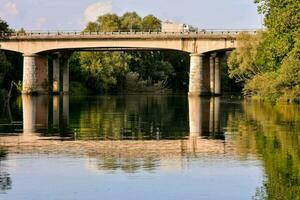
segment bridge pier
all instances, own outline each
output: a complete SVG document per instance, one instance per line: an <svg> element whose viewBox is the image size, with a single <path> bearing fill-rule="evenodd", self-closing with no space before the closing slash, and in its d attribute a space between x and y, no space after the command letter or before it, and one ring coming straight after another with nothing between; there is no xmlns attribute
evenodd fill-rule
<svg viewBox="0 0 300 200"><path fill-rule="evenodd" d="M69 63L68 61L69 57L68 55L58 54L53 57L53 91L51 91L55 94L69 94ZM61 72L61 67L62 69L62 75Z"/></svg>
<svg viewBox="0 0 300 200"><path fill-rule="evenodd" d="M47 94L49 91L48 70L48 58L34 54L24 54L23 57L24 60L23 65L23 80L22 93L25 94Z"/></svg>
<svg viewBox="0 0 300 200"><path fill-rule="evenodd" d="M63 58L63 94L69 94L69 55L65 55Z"/></svg>
<svg viewBox="0 0 300 200"><path fill-rule="evenodd" d="M220 64L220 60L217 56L217 54L212 54L210 57L210 93L213 95L217 95L215 96L221 95L221 73Z"/></svg>
<svg viewBox="0 0 300 200"><path fill-rule="evenodd" d="M220 62L219 57L216 56L215 59L215 95L221 95L221 75Z"/></svg>
<svg viewBox="0 0 300 200"><path fill-rule="evenodd" d="M199 96L206 95L207 92L204 85L204 68L203 59L204 55L202 54L191 54L190 57L190 68L189 81L189 96Z"/></svg>
<svg viewBox="0 0 300 200"><path fill-rule="evenodd" d="M53 58L53 91L51 91L55 94L59 94L60 92L60 55L55 55Z"/></svg>
<svg viewBox="0 0 300 200"><path fill-rule="evenodd" d="M215 94L215 59L214 55L211 55L210 58L210 92L212 95Z"/></svg>

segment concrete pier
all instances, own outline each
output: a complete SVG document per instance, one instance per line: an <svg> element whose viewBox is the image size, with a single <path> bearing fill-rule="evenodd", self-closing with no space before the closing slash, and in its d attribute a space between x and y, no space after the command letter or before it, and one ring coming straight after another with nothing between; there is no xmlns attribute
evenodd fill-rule
<svg viewBox="0 0 300 200"><path fill-rule="evenodd" d="M221 73L220 64L220 60L216 55L215 60L215 79L214 77L215 85L215 93L213 94L217 95L221 95Z"/></svg>
<svg viewBox="0 0 300 200"><path fill-rule="evenodd" d="M68 127L69 123L69 95L65 95L61 98L63 98L63 118L64 126Z"/></svg>
<svg viewBox="0 0 300 200"><path fill-rule="evenodd" d="M212 133L219 133L221 132L220 127L220 97L214 97L210 99L210 104L209 121L209 132Z"/></svg>
<svg viewBox="0 0 300 200"><path fill-rule="evenodd" d="M189 82L189 96L200 96L205 94L206 92L204 86L203 68L203 55L201 54L191 54L190 57L190 73L189 77L190 81Z"/></svg>
<svg viewBox="0 0 300 200"><path fill-rule="evenodd" d="M63 59L63 94L69 94L69 61L68 57L70 56L65 56Z"/></svg>
<svg viewBox="0 0 300 200"><path fill-rule="evenodd" d="M48 95L22 95L23 120L23 136L25 136L28 138L34 137L39 130L44 130L48 128L48 116L49 102Z"/></svg>
<svg viewBox="0 0 300 200"><path fill-rule="evenodd" d="M217 54L212 54L210 57L210 93L213 95L221 95L221 76L220 61L219 56L218 58Z"/></svg>
<svg viewBox="0 0 300 200"><path fill-rule="evenodd" d="M189 120L190 132L190 136L197 137L202 135L203 127L202 128L203 122L203 110L201 98L196 96L189 96L189 100L188 98L189 104Z"/></svg>
<svg viewBox="0 0 300 200"><path fill-rule="evenodd" d="M214 54L210 56L210 92L212 95L215 94L215 56Z"/></svg>
<svg viewBox="0 0 300 200"><path fill-rule="evenodd" d="M53 59L53 93L57 94L60 93L60 55L56 55Z"/></svg>
<svg viewBox="0 0 300 200"><path fill-rule="evenodd" d="M48 69L48 58L34 54L24 54L23 57L24 61L23 66L23 80L22 93L25 94L47 94L49 91Z"/></svg>
<svg viewBox="0 0 300 200"><path fill-rule="evenodd" d="M22 95L23 116L23 133L26 134L31 134L35 132L36 128L36 108L37 100L36 96L26 95Z"/></svg>
<svg viewBox="0 0 300 200"><path fill-rule="evenodd" d="M60 96L53 96L53 116L52 114L53 118L53 127L54 129L58 129L60 124Z"/></svg>

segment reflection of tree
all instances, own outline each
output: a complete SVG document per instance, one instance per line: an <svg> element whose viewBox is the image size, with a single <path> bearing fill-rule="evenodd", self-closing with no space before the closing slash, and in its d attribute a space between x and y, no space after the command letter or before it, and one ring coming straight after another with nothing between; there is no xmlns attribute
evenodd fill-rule
<svg viewBox="0 0 300 200"><path fill-rule="evenodd" d="M6 160L7 154L7 150L2 148L1 146L0 149L0 193L4 192L12 188L11 187L12 182L9 174L5 171L5 167L2 163L5 158Z"/></svg>
<svg viewBox="0 0 300 200"><path fill-rule="evenodd" d="M296 105L286 105L274 106L256 102L245 102L244 106L245 114L244 116L232 117L230 121L231 125L234 124L237 128L237 135L242 135L242 137L247 138L248 141L239 140L240 144L239 145L244 147L238 150L252 149L256 148L263 162L265 168L266 176L264 187L257 190L256 199L300 199L300 139L299 135L300 125L300 107Z"/></svg>
<svg viewBox="0 0 300 200"><path fill-rule="evenodd" d="M153 158L154 157L146 157L148 158L144 158L143 161L143 169L149 171L154 171L156 169L158 160Z"/></svg>
<svg viewBox="0 0 300 200"><path fill-rule="evenodd" d="M1 168L2 168L0 163L0 192L4 192L11 189L11 186L12 182L9 174L5 172L3 172Z"/></svg>
<svg viewBox="0 0 300 200"><path fill-rule="evenodd" d="M0 161L5 159L7 156L7 150L0 146Z"/></svg>
<svg viewBox="0 0 300 200"><path fill-rule="evenodd" d="M188 133L187 103L187 99L183 98L162 96L143 96L110 97L99 98L89 101L91 103L82 105L73 111L79 112L79 129L77 135L78 139L143 139L170 138L180 138L184 136ZM178 106L179 101L184 103Z"/></svg>
<svg viewBox="0 0 300 200"><path fill-rule="evenodd" d="M152 171L156 169L158 165L158 160L152 157L139 158L133 157L127 156L129 157L118 157L110 156L112 157L108 157L98 158L96 163L97 167L97 169L106 171L110 171L115 172L113 171L121 170L127 173L135 173L141 169L145 170L146 171Z"/></svg>

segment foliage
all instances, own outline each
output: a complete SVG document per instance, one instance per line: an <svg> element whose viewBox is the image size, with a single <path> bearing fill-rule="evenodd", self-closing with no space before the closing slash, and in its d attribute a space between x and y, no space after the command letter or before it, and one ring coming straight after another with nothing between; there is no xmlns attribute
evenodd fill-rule
<svg viewBox="0 0 300 200"><path fill-rule="evenodd" d="M135 12L127 12L120 18L121 24L121 30L124 31L130 31L134 30L137 31L142 29L142 20L140 16Z"/></svg>
<svg viewBox="0 0 300 200"><path fill-rule="evenodd" d="M89 94L89 92L87 88L86 89L85 85L80 82L72 81L70 83L70 89L69 94L73 96L85 96Z"/></svg>
<svg viewBox="0 0 300 200"><path fill-rule="evenodd" d="M86 53L80 53L80 62L82 69L83 74L85 78L89 88L91 88L97 92L103 92L111 90L116 90L118 85L122 80L128 70L127 59L129 58L125 54L118 52L90 52Z"/></svg>
<svg viewBox="0 0 300 200"><path fill-rule="evenodd" d="M161 20L160 20L154 16L152 15L148 15L143 18L142 23L143 31L149 31L147 30L154 31L160 31L161 29Z"/></svg>
<svg viewBox="0 0 300 200"><path fill-rule="evenodd" d="M260 73L261 69L259 69L259 67L256 62L257 62L258 47L263 36L263 35L262 31L256 35L252 35L245 33L243 33L239 34L237 40L238 40L238 44L237 48L231 55L228 60L229 72L229 77L234 78L238 81L246 81L256 75Z"/></svg>
<svg viewBox="0 0 300 200"><path fill-rule="evenodd" d="M105 14L107 15L100 16L97 21L99 25L99 30L103 32L108 31L118 31L120 28L120 21L119 17L115 14Z"/></svg>
<svg viewBox="0 0 300 200"><path fill-rule="evenodd" d="M300 13L300 5L298 1L290 0L254 0L258 5L258 11L265 15L265 25L268 29L265 33L254 36L249 36L241 35L239 38L239 47L231 55L228 62L229 66L229 72L230 76L236 78L237 81L243 80L245 84L244 91L246 95L256 96L273 101L286 101L290 102L299 101L300 91L299 75L300 73Z"/></svg>
<svg viewBox="0 0 300 200"><path fill-rule="evenodd" d="M12 82L13 84L16 88L19 93L23 92L22 91L22 84L23 86L22 81L19 80L17 83L13 81Z"/></svg>
<svg viewBox="0 0 300 200"><path fill-rule="evenodd" d="M9 27L9 26L6 21L5 21L0 18L0 32L8 32L10 30Z"/></svg>
<svg viewBox="0 0 300 200"><path fill-rule="evenodd" d="M96 93L123 91L133 91L133 87L140 91L142 90L147 91L158 90L160 91L164 88L177 88L180 90L186 89L188 84L188 79L189 57L186 53L170 51L130 51L100 52L74 52L70 59L70 67L71 81L80 81L84 82L87 88L91 89ZM127 12L122 16L118 16L114 14L108 14L98 17L97 21L93 22L89 22L84 30L89 32L102 31L159 31L161 26L161 21L153 15L148 15L142 18L135 12ZM129 86L136 83L136 87Z"/></svg>
<svg viewBox="0 0 300 200"><path fill-rule="evenodd" d="M8 90L10 87L12 81L19 82L20 79L21 81L22 75L22 64L22 56L19 54L13 52L3 51L0 50L0 89L4 88L4 89ZM0 18L0 32L11 32L12 30L10 29L8 24ZM1 38L1 33L0 36Z"/></svg>

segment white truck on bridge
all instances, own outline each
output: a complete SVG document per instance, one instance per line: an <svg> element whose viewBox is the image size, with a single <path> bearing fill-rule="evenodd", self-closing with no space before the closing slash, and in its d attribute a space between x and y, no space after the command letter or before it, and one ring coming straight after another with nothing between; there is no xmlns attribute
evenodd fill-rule
<svg viewBox="0 0 300 200"><path fill-rule="evenodd" d="M181 23L177 23L169 21L166 21L162 23L162 26L161 31L164 32L197 32L198 30L198 29L193 27L193 26Z"/></svg>

